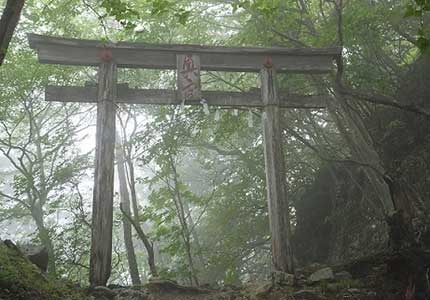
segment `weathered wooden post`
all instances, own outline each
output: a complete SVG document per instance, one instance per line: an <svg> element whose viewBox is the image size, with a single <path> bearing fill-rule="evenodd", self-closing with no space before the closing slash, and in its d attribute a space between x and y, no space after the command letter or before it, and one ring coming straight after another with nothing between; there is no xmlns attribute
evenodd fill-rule
<svg viewBox="0 0 430 300"><path fill-rule="evenodd" d="M281 113L280 105L277 93L276 78L276 72L269 58L261 72L261 88L263 104L264 105L262 117L263 128L264 148L268 209L271 234L273 267L276 271L280 271L288 273L294 273L293 256L290 240L290 224L288 207L288 203L286 195L286 179L284 157L282 144L282 128L280 123Z"/></svg>
<svg viewBox="0 0 430 300"><path fill-rule="evenodd" d="M92 235L90 265L90 282L91 286L106 285L111 273L112 241L113 211L114 167L115 133L116 96L117 94L116 88L117 67L109 50L103 49L101 53L102 62L99 67L98 77L97 106L96 152L95 153L95 168L93 198L92 223Z"/></svg>

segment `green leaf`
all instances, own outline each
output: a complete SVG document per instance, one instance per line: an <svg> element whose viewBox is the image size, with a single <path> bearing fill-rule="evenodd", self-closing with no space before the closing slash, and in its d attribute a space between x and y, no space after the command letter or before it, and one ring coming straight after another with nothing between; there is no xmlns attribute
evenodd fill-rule
<svg viewBox="0 0 430 300"><path fill-rule="evenodd" d="M184 11L182 12L177 14L178 20L181 25L186 25L187 22L191 13L190 11Z"/></svg>
<svg viewBox="0 0 430 300"><path fill-rule="evenodd" d="M423 52L428 53L428 52L430 49L430 39L428 38L423 37L419 37L417 40L417 47Z"/></svg>
<svg viewBox="0 0 430 300"><path fill-rule="evenodd" d="M152 6L151 15L156 16L162 15L163 14L167 12L173 7L174 3L171 2L166 0L157 0L152 3L153 4Z"/></svg>
<svg viewBox="0 0 430 300"><path fill-rule="evenodd" d="M408 5L406 9L406 11L404 15L405 18L410 17L420 17L422 14L422 10L418 10L412 5Z"/></svg>

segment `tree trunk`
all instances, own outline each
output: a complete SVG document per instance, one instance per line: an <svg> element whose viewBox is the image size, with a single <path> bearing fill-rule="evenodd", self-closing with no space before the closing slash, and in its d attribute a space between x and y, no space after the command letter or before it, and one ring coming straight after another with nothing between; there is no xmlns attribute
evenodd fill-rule
<svg viewBox="0 0 430 300"><path fill-rule="evenodd" d="M133 212L134 219L139 222L139 210L137 202L137 195L135 185L134 165L130 153L126 153L125 159L126 159L128 169L129 181L128 183L130 188L131 193L131 197Z"/></svg>
<svg viewBox="0 0 430 300"><path fill-rule="evenodd" d="M38 195L34 197L35 201L33 202L32 209L32 215L36 223L39 233L39 237L43 245L47 249L48 255L48 272L55 275L56 271L55 258L55 254L53 244L48 231L44 223L44 213L43 208L46 203L48 199L47 183L46 179L45 166L44 164L45 162L42 150L42 140L40 134L41 126L38 124L36 119L33 118L29 121L33 124L32 126L34 133L36 137L35 141L36 147L37 167L38 165L39 188Z"/></svg>
<svg viewBox="0 0 430 300"><path fill-rule="evenodd" d="M123 225L124 240L127 256L129 267L129 271L132 281L133 285L141 284L136 258L133 242L132 236L132 232L131 223L124 214L122 219ZM127 183L125 169L125 162L124 153L122 147L119 143L119 137L117 134L117 146L116 151L118 176L119 180L120 192L121 203L122 207L126 214L130 215L130 203L129 192L127 187Z"/></svg>
<svg viewBox="0 0 430 300"><path fill-rule="evenodd" d="M49 232L44 223L43 216L43 209L36 203L32 208L31 213L32 217L36 224L38 231L38 236L42 244L46 249L48 253L48 273L55 275L56 273L55 252L51 237L50 238Z"/></svg>
<svg viewBox="0 0 430 300"><path fill-rule="evenodd" d="M129 148L129 151L123 152L125 161L128 168L128 173L129 177L128 183L130 188L131 196L131 200L134 214L132 215L121 208L121 210L125 216L133 226L137 233L140 239L144 245L148 255L148 263L150 270L151 275L154 277L158 277L158 273L155 262L155 256L153 246L148 237L145 233L140 223L139 213L137 201L137 195L135 185L134 165L131 156L131 151Z"/></svg>
<svg viewBox="0 0 430 300"><path fill-rule="evenodd" d="M177 215L181 226L181 230L185 248L190 272L190 280L191 284L199 285L199 281L196 272L193 259L190 240L190 233L185 214L184 208L184 204L180 193L179 188L178 176L176 168L173 161L173 159L170 155L169 159L171 168L173 173L173 196L177 212Z"/></svg>
<svg viewBox="0 0 430 300"><path fill-rule="evenodd" d="M148 264L150 268L151 275L154 277L158 277L158 273L155 264L155 259L154 254L153 247L151 243L146 235L142 229L139 223L135 220L129 215L128 215L122 207L122 205L120 205L120 209L123 214L129 221L132 224L136 231L139 237L142 241L143 242L148 254Z"/></svg>
<svg viewBox="0 0 430 300"><path fill-rule="evenodd" d="M0 67L4 60L4 59L15 29L18 23L25 0L7 0L5 9L4 7L2 16L0 20Z"/></svg>
<svg viewBox="0 0 430 300"><path fill-rule="evenodd" d="M205 262L204 264L204 259L201 252L201 246L199 238L197 233L195 229L196 225L192 216L190 208L187 202L183 203L184 208L188 221L190 229L190 234L192 237L197 250L197 257L200 265L203 269Z"/></svg>

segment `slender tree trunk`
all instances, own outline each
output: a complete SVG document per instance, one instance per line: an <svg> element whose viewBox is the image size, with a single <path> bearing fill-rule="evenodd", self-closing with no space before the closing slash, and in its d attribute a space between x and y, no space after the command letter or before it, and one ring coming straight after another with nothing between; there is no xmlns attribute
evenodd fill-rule
<svg viewBox="0 0 430 300"><path fill-rule="evenodd" d="M198 253L197 254L198 261L202 268L204 265L204 259L201 252L201 246L199 238L197 233L195 229L196 225L192 216L190 208L187 202L184 202L183 204L186 215L191 229L190 230L190 234L192 237Z"/></svg>
<svg viewBox="0 0 430 300"><path fill-rule="evenodd" d="M139 213L137 201L137 196L135 184L134 165L131 156L131 150L124 152L124 160L126 164L128 171L128 184L130 189L131 195L131 202L133 210L133 214L132 216L129 207L129 212L125 212L121 206L121 210L125 216L133 226L137 233L140 239L144 245L148 255L148 263L150 270L151 275L154 277L158 277L158 273L155 262L155 256L154 252L153 245L144 231L140 223Z"/></svg>
<svg viewBox="0 0 430 300"><path fill-rule="evenodd" d="M187 222L184 209L184 203L181 196L179 189L179 185L177 171L173 161L172 157L170 157L170 163L173 174L173 178L174 200L177 211L177 215L182 228L182 234L188 262L190 271L191 283L198 286L199 282L194 264L191 247L190 237L190 233Z"/></svg>
<svg viewBox="0 0 430 300"><path fill-rule="evenodd" d="M139 237L142 241L143 242L148 254L148 264L150 268L151 275L154 277L158 277L158 273L156 268L153 247L152 243L151 243L138 222L125 212L121 204L120 207L121 210L124 215L134 227Z"/></svg>
<svg viewBox="0 0 430 300"><path fill-rule="evenodd" d="M141 284L137 262L133 243L131 223L124 214L122 219L123 225L124 240L127 256L129 267L129 271L132 281L133 285ZM119 180L120 191L121 205L126 214L130 215L130 201L129 192L127 187L127 183L125 169L125 162L124 153L122 147L119 143L120 138L117 134L117 147L116 151L118 176Z"/></svg>
<svg viewBox="0 0 430 300"><path fill-rule="evenodd" d="M2 16L0 20L0 67L2 64L4 59L15 29L18 23L21 13L21 11L24 5L25 0L7 0L5 9L4 7Z"/></svg>
<svg viewBox="0 0 430 300"><path fill-rule="evenodd" d="M32 118L31 117L30 121L32 125L31 128L36 137L35 141L36 147L36 155L37 159L36 164L38 167L38 171L39 189L38 194L34 196L35 201L33 202L32 209L32 215L36 223L39 233L39 237L44 247L46 247L48 254L48 272L55 275L56 273L55 252L52 240L49 235L49 232L44 223L44 215L43 208L46 203L48 199L47 180L46 182L45 161L41 143L42 139L40 133L41 128L40 124L38 124L36 119ZM28 112L32 114L32 108L30 108Z"/></svg>
<svg viewBox="0 0 430 300"><path fill-rule="evenodd" d="M46 249L48 253L48 273L55 275L56 273L55 252L51 237L50 238L49 232L44 223L43 214L43 210L36 202L32 208L31 213L32 217L36 224L38 231L38 236L42 244Z"/></svg>
<svg viewBox="0 0 430 300"><path fill-rule="evenodd" d="M137 221L139 220L139 211L137 201L137 195L135 185L135 181L134 166L130 153L126 153L126 157L125 157L127 164L129 179L128 183L131 193L131 199L134 219Z"/></svg>

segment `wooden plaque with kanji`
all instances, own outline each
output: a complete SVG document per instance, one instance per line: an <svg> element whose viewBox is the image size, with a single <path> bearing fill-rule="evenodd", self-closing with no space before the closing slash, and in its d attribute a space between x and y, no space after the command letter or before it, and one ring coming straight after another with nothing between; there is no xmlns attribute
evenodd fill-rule
<svg viewBox="0 0 430 300"><path fill-rule="evenodd" d="M202 97L201 93L200 72L200 58L198 55L190 54L177 54L177 81L179 96L182 100L200 100Z"/></svg>

